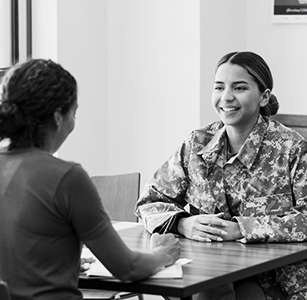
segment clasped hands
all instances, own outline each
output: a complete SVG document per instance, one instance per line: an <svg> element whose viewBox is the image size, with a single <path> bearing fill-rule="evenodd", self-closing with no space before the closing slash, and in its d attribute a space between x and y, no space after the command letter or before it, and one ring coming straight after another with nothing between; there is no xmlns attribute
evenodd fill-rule
<svg viewBox="0 0 307 300"><path fill-rule="evenodd" d="M198 241L206 242L217 241L219 242L235 240L243 237L240 231L239 226L237 222L230 221L222 219L224 213L219 213L217 214L202 214L180 219L177 226L177 230L183 235L187 238Z"/></svg>

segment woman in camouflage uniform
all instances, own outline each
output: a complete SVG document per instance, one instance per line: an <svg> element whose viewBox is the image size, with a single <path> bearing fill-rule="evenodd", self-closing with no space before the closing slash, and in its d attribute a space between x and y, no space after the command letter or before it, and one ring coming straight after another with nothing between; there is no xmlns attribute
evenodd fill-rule
<svg viewBox="0 0 307 300"><path fill-rule="evenodd" d="M234 52L223 56L217 65L211 103L221 120L208 125L192 132L179 148L156 172L146 185L136 205L135 214L143 219L146 229L150 232L171 232L183 235L187 238L200 241L220 241L235 240L242 243L257 242L294 242L307 241L307 141L299 134L269 117L277 113L278 105L276 97L272 94L273 82L271 72L265 61L257 54L250 52ZM205 292L199 295L200 299L256 299L307 299L307 261L302 261L257 276L248 280ZM249 282L255 292L251 292L249 284L249 297L242 296L240 287L246 287Z"/></svg>

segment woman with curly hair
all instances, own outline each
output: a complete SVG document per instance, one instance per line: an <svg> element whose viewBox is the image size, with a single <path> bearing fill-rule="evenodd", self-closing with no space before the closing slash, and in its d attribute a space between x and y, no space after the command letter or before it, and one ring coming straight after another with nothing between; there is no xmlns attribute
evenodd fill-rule
<svg viewBox="0 0 307 300"><path fill-rule="evenodd" d="M0 140L7 140L7 147L0 150L0 278L8 283L13 300L55 300L82 299L82 294L78 289L78 283L82 242L86 245L114 276L123 281L134 281L150 276L166 265L172 264L180 257L180 242L171 234L167 236L153 235L152 251L148 253L132 251L126 246L115 231L99 197L98 193L89 176L79 164L62 160L53 156L74 128L77 106L77 83L73 76L60 65L50 60L32 59L26 62L13 66L2 79L2 90L0 104Z"/></svg>

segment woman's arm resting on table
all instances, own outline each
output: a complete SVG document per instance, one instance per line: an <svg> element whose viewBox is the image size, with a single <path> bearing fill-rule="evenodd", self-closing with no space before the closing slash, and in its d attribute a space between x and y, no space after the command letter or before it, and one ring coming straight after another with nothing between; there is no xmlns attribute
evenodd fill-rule
<svg viewBox="0 0 307 300"><path fill-rule="evenodd" d="M145 253L130 250L125 244L111 225L101 237L85 242L88 247L94 254L115 277L123 281L133 281L142 279L151 276L165 266L173 264L180 256L180 244L178 239L174 235L170 234L162 235L154 234L151 239L151 250Z"/></svg>
<svg viewBox="0 0 307 300"><path fill-rule="evenodd" d="M129 281L142 279L151 276L165 266L173 263L180 257L180 245L178 240L172 235L153 237L154 240L151 252L145 249L149 253L142 253L130 250L122 240L113 227L107 214L101 203L106 199L100 199L98 192L88 174L83 170L81 166L77 165L68 172L58 190L56 199L60 200L57 202L58 210L67 215L75 231L80 238L113 275L119 279L125 281Z"/></svg>

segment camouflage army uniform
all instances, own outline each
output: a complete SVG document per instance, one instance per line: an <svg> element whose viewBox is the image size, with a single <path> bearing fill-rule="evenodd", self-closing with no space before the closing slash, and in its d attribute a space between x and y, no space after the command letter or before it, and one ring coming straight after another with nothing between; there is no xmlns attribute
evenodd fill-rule
<svg viewBox="0 0 307 300"><path fill-rule="evenodd" d="M188 203L192 214L211 214L224 211L225 220L237 219L243 237L240 241L244 243L253 242L294 242L307 240L307 142L302 136L275 120L259 116L257 123L236 156L227 160L227 144L225 127L222 122L212 123L201 129L193 131L181 146L161 167L147 183L136 205L135 213L141 217L147 230L151 232L166 224L176 215L181 214ZM287 299L295 300L302 299L307 299L307 261L302 261L266 273L260 274L259 278L265 291L267 299L285 299L278 295L282 290Z"/></svg>

